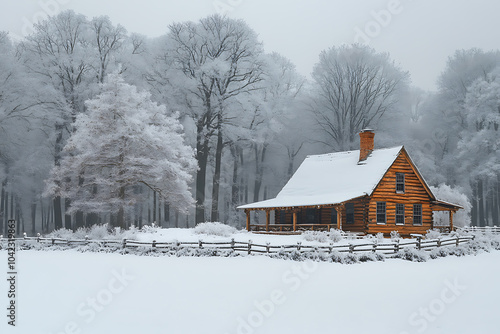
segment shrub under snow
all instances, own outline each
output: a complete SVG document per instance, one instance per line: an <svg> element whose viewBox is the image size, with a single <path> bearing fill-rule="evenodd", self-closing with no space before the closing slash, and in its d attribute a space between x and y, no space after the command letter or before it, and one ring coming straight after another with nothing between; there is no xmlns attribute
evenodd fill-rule
<svg viewBox="0 0 500 334"><path fill-rule="evenodd" d="M234 228L234 227L217 222L207 222L205 223L201 223L197 225L194 229L194 233L197 234L213 235L216 236L228 237L237 232L236 228Z"/></svg>
<svg viewBox="0 0 500 334"><path fill-rule="evenodd" d="M319 231L306 231L302 233L303 238L307 241L316 241L321 243L334 242L338 242L342 240L343 238L343 234L344 233L339 230L335 229L331 229L329 232Z"/></svg>

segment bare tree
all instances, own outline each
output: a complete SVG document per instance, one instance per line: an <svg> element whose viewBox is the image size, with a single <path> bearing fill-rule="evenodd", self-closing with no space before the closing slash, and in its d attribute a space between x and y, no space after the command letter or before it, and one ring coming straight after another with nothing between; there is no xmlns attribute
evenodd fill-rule
<svg viewBox="0 0 500 334"><path fill-rule="evenodd" d="M377 53L367 46L353 45L336 48L334 47L321 53L319 62L314 69L313 76L316 86L313 96L314 102L310 103L316 116L318 125L327 138L321 141L335 149L342 150L350 149L357 133L362 129L369 126L375 126L377 122L394 104L397 100L399 90L407 84L409 75L398 68L386 53Z"/></svg>
<svg viewBox="0 0 500 334"><path fill-rule="evenodd" d="M91 27L94 34L94 46L97 52L98 60L97 77L99 82L103 83L105 77L106 77L108 65L114 52L115 53L120 50L126 37L126 29L119 25L115 27L107 16L103 16L92 19L91 23Z"/></svg>
<svg viewBox="0 0 500 334"><path fill-rule="evenodd" d="M216 14L202 19L197 23L189 22L172 24L166 42L167 46L163 55L158 56L157 60L162 64L161 70L156 69L151 78L154 84L171 89L180 107L188 112L196 127L196 156L199 167L196 177L196 223L205 221L205 199L207 167L212 147L212 137L216 137L214 157L215 165L212 192L212 220L217 220L218 199L222 152L226 142L224 138L224 125L232 118L230 105L237 96L258 89L257 84L261 79L262 71L259 59L262 49L255 33L243 21L229 19Z"/></svg>

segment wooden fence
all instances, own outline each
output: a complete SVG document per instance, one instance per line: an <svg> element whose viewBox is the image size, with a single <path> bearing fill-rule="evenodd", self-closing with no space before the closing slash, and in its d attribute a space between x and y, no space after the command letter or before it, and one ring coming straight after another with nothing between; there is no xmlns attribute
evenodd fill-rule
<svg viewBox="0 0 500 334"><path fill-rule="evenodd" d="M494 234L500 234L500 227L494 226L493 227L489 226L483 227L472 226L468 227L457 227L457 230L473 233L481 233L485 234L489 233Z"/></svg>
<svg viewBox="0 0 500 334"><path fill-rule="evenodd" d="M144 242L124 239L122 240L92 240L88 239L78 240L71 240L56 238L28 237L14 239L17 241L30 241L47 245L75 246L95 244L104 247L108 247L136 249L142 247L168 252L178 250L182 248L222 250L230 250L241 253L252 254L276 254L282 252L288 252L297 251L302 253L307 252L324 252L331 253L335 251L340 252L351 253L376 252L386 254L393 254L398 253L401 249L410 247L422 250L431 250L439 247L450 246L457 246L463 243L467 243L474 239L474 235L468 236L445 237L438 239L426 240L419 236L415 239L406 239L394 241L387 243L370 242L362 243L353 243L338 245L331 243L329 245L321 246L304 245L300 242L294 245L287 245L255 244L250 240L247 242L236 241L232 239L226 242L207 242L200 240L197 242L158 242L153 240L152 242ZM4 238L0 240L0 250L2 247L2 243L8 240Z"/></svg>

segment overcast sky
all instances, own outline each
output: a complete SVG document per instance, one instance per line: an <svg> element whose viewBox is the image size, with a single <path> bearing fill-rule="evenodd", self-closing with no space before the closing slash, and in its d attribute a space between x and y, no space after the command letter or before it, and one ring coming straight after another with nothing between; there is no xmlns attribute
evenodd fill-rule
<svg viewBox="0 0 500 334"><path fill-rule="evenodd" d="M168 25L174 22L192 20L223 11L230 17L243 19L258 33L266 51L276 51L289 58L296 64L298 71L309 77L321 51L330 47L357 42L368 44L378 51L389 52L394 60L404 69L410 71L413 84L422 88L432 90L436 89L436 81L448 58L455 50L476 47L488 50L500 48L499 27L500 1L495 0L203 0L4 0L0 14L0 30L9 31L13 37L24 36L31 31L30 24L40 18L67 9L72 9L89 17L108 15L113 21L126 27L128 31L155 37L166 33Z"/></svg>

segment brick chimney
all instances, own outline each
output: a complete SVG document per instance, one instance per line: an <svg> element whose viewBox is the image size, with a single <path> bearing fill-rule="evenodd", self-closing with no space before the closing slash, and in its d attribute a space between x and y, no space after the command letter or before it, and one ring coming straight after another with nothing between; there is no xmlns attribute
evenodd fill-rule
<svg viewBox="0 0 500 334"><path fill-rule="evenodd" d="M373 130L371 129L364 129L359 133L360 139L360 153L359 162L366 160L369 155L370 155L374 148L374 138L375 134Z"/></svg>

